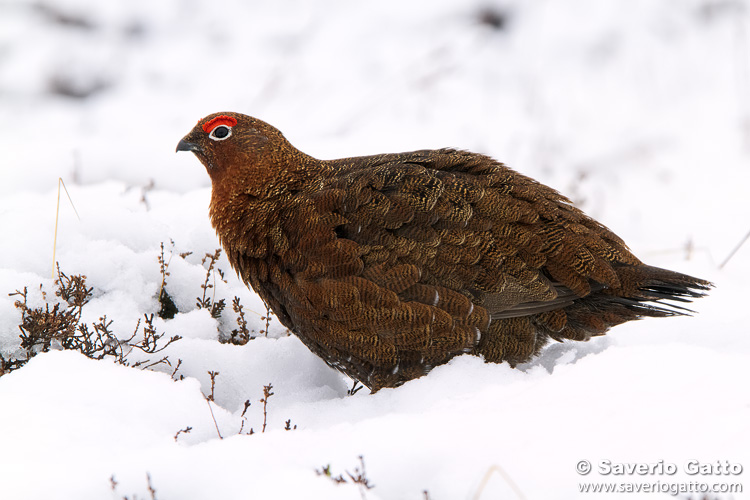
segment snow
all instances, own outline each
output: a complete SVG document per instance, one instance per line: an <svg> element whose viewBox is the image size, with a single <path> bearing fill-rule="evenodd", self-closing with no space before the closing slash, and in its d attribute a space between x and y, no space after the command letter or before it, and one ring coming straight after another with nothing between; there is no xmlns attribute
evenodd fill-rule
<svg viewBox="0 0 750 500"><path fill-rule="evenodd" d="M20 312L9 294L26 286L32 308L54 299L52 259L58 177L64 180L80 219L62 192L55 257L65 274L84 274L95 292L82 317L89 325L106 314L119 338L129 338L139 320L158 311L160 242L170 263L167 289L181 313L171 320L153 319L157 332L184 337L163 351L174 364L143 371L61 350L39 355L22 368L0 377L0 482L3 498L150 498L146 473L159 499L225 498L416 499L497 498L524 498L598 498L597 494L579 492L579 482L743 483L744 492L710 496L748 499L750 456L750 351L745 300L750 266L750 242L719 267L750 228L750 52L746 1L569 0L565 2L507 0L346 2L342 0L263 2L12 0L0 5L0 353L7 358L18 352ZM712 280L717 288L694 305L695 317L649 320L623 325L588 343L551 344L538 359L516 369L464 355L399 388L346 396L351 381L327 367L273 319L268 334L240 347L217 342L236 326L231 298L240 297L251 330L265 330L262 301L239 282L223 256L218 262L227 282L214 273L209 294L228 303L219 320L196 306L207 271L200 259L220 246L206 216L211 183L193 156L173 153L177 142L203 115L220 110L242 111L270 122L306 153L327 158L450 146L486 153L570 196L586 211L622 236L643 261ZM618 463L675 463L676 475L602 475L597 468L602 459ZM357 484L338 484L314 472L330 464L332 475L355 473L361 455L373 488L363 492ZM744 474L687 475L686 461L741 463ZM478 21L484 8L507 16L500 31ZM262 432L263 386L271 383L266 432ZM586 476L575 472L580 460L589 460L595 469ZM212 393L209 371L217 372L211 406L204 397ZM679 493L678 498L701 498L699 493Z"/></svg>

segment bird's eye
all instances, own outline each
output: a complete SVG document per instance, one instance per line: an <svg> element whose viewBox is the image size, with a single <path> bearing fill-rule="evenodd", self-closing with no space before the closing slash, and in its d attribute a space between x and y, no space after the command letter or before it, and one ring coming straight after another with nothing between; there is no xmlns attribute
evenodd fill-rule
<svg viewBox="0 0 750 500"><path fill-rule="evenodd" d="M209 137L213 140L219 141L224 140L231 136L231 128L225 125L218 125L210 132Z"/></svg>

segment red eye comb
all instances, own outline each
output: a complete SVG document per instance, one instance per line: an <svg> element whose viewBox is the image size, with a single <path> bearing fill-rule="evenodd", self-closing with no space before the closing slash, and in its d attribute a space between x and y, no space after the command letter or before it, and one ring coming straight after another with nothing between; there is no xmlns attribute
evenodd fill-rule
<svg viewBox="0 0 750 500"><path fill-rule="evenodd" d="M225 125L231 127L235 126L237 124L237 120L232 117L224 115L220 115L215 117L209 121L205 123L202 127L205 132L209 133L216 127L220 125Z"/></svg>

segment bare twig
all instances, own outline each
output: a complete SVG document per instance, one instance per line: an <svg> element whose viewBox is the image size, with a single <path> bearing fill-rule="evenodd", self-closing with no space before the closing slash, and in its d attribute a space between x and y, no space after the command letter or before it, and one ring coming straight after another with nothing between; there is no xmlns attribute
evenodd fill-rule
<svg viewBox="0 0 750 500"><path fill-rule="evenodd" d="M162 241L160 244L160 254L157 258L160 265L160 272L162 278L158 295L158 300L161 306L158 315L163 319L172 319L177 314L178 310L173 300L166 289L167 283L167 277L171 275L168 270L174 253L174 241L170 239L171 249L169 259L166 261L164 254L164 245Z"/></svg>
<svg viewBox="0 0 750 500"><path fill-rule="evenodd" d="M525 500L526 498L524 494L508 474L504 470L503 468L497 465L492 465L486 472L472 500L479 500L483 492L493 473L498 473L511 488L520 500Z"/></svg>
<svg viewBox="0 0 750 500"><path fill-rule="evenodd" d="M219 319L226 304L224 299L215 302L215 275L214 271L220 275L220 279L224 282L224 274L222 270L215 266L221 255L221 249L216 249L215 254L206 253L201 262L204 266L208 260L208 264L205 281L201 286L203 293L201 298L197 298L196 304L198 308L208 309L212 317ZM207 298L208 289L214 289L211 296ZM213 284L208 283L213 276Z"/></svg>
<svg viewBox="0 0 750 500"><path fill-rule="evenodd" d="M180 367L182 363L182 360L179 358L178 357L178 361L171 375L172 378L175 379L175 376ZM181 374L180 379L184 378L183 377Z"/></svg>
<svg viewBox="0 0 750 500"><path fill-rule="evenodd" d="M215 385L215 379L219 374L219 372L213 371L208 371L209 377L210 375L211 385L211 392L209 396L206 398L212 401L215 401L214 395Z"/></svg>
<svg viewBox="0 0 750 500"><path fill-rule="evenodd" d="M239 429L238 434L242 434L247 418L244 416L251 405L251 403L249 399L245 401L243 410L240 416L242 419L240 430ZM251 427L249 434L253 434L253 430Z"/></svg>
<svg viewBox="0 0 750 500"><path fill-rule="evenodd" d="M231 330L231 335L227 342L237 345L245 345L250 339L250 333L247 327L247 323L243 306L240 302L240 297L235 296L232 303L232 309L238 316L236 320L239 328Z"/></svg>
<svg viewBox="0 0 750 500"><path fill-rule="evenodd" d="M736 246L727 257L719 266L719 269L722 269L729 261L739 250L745 242L749 239L750 239L750 231L749 231Z"/></svg>
<svg viewBox="0 0 750 500"><path fill-rule="evenodd" d="M263 415L264 415L262 428L262 432L265 432L266 427L267 423L267 405L268 399L275 393L271 392L272 388L272 384L270 382L268 385L264 386L263 391L264 397L260 399L260 402L263 403Z"/></svg>
<svg viewBox="0 0 750 500"><path fill-rule="evenodd" d="M244 417L246 413L246 412L251 405L251 403L249 399L245 401L243 410L241 414L241 417Z"/></svg>
<svg viewBox="0 0 750 500"><path fill-rule="evenodd" d="M315 472L319 475L327 477L333 481L338 484L345 483L347 482L345 478L340 474L337 476L333 476L330 464L324 466L320 469L315 469Z"/></svg>
<svg viewBox="0 0 750 500"><path fill-rule="evenodd" d="M177 441L179 435L184 433L185 434L189 433L192 431L192 427L191 426L187 426L185 429L181 429L177 431L177 432L174 436L174 440Z"/></svg>
<svg viewBox="0 0 750 500"><path fill-rule="evenodd" d="M217 433L220 439L224 439L220 432L218 425L213 412L211 404L214 400L215 378L219 373L214 371L208 371L208 373L211 378L211 394L208 396L204 396L209 408L213 422L214 422Z"/></svg>
<svg viewBox="0 0 750 500"><path fill-rule="evenodd" d="M207 398L206 397L206 401L208 405L211 415L213 422L214 422L217 433L220 439L223 439L223 436L221 434L211 406L211 401Z"/></svg>
<svg viewBox="0 0 750 500"><path fill-rule="evenodd" d="M150 474L148 472L146 473L147 479L147 487L151 497L151 500L156 500L156 491L152 486Z"/></svg>
<svg viewBox="0 0 750 500"><path fill-rule="evenodd" d="M374 488L374 486L367 477L365 467L363 456L359 456L360 467L355 467L354 472L345 471L351 482L359 486L361 496L363 500L366 500L366 490ZM342 475L334 476L331 470L330 464L314 471L319 475L326 476L337 484L342 484L350 482ZM424 491L426 500L430 500L426 491Z"/></svg>
<svg viewBox="0 0 750 500"><path fill-rule="evenodd" d="M364 460L362 454L357 458L359 458L361 470L356 467L355 468L353 473L346 471L347 475L351 478L352 482L360 486L360 490L363 500L365 499L365 491L374 487L374 485L370 483L366 475Z"/></svg>
<svg viewBox="0 0 750 500"><path fill-rule="evenodd" d="M266 308L266 313L263 317L262 315L260 319L265 321L265 329L259 333L263 333L266 338L267 338L271 319L271 317L273 314L268 304L264 302L264 304Z"/></svg>
<svg viewBox="0 0 750 500"><path fill-rule="evenodd" d="M58 180L57 206L56 211L54 234L53 247L53 258L52 256L53 263L52 278L54 279L55 272L56 258L56 246L58 227L59 216L60 202L60 187L62 186L78 219L80 220L80 217L75 207L71 197L61 177L59 177Z"/></svg>

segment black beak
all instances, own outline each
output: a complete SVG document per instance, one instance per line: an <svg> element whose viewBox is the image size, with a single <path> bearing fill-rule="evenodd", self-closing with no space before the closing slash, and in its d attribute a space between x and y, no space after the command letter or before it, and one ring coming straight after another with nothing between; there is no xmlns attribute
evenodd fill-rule
<svg viewBox="0 0 750 500"><path fill-rule="evenodd" d="M183 137L179 142L176 148L176 152L183 151L193 151L202 152L202 148L198 144L186 141Z"/></svg>

